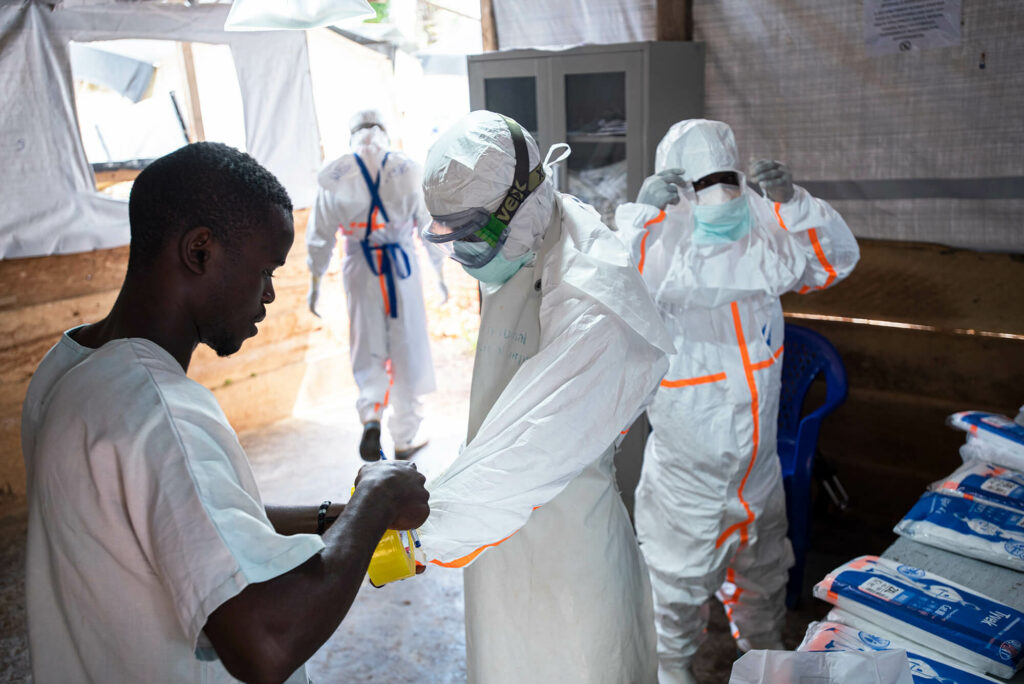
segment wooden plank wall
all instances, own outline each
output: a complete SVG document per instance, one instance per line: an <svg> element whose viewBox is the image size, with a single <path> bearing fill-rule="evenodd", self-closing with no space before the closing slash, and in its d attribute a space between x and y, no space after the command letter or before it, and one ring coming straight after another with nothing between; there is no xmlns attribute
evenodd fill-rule
<svg viewBox="0 0 1024 684"><path fill-rule="evenodd" d="M66 329L102 318L117 296L127 263L128 247L78 254L0 261L0 323L0 507L22 503L25 489L24 470L20 446L20 408L31 376L43 355ZM233 426L239 431L262 425L290 415L305 374L308 358L331 361L331 356L347 356L347 348L328 336L321 321L307 312L305 299L308 279L304 233L308 209L295 213L296 239L285 266L275 274L276 297L257 336L246 342L241 353L221 359L203 345L197 350L188 375L213 390Z"/></svg>
<svg viewBox="0 0 1024 684"><path fill-rule="evenodd" d="M957 450L964 440L964 434L944 426L945 417L958 410L979 409L1014 415L1024 399L1024 256L981 253L932 245L863 240L861 263L845 282L830 290L803 296L792 294L782 298L788 322L811 327L828 337L842 354L848 373L850 393L846 403L824 422L819 444L823 453L837 466L858 513L879 524L892 525L907 511L929 483L952 471L961 462ZM819 386L808 400L818 403L823 395Z"/></svg>

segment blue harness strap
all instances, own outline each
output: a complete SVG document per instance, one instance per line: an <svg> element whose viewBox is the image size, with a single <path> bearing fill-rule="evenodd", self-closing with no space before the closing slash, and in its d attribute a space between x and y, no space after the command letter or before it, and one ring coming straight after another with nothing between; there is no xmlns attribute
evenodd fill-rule
<svg viewBox="0 0 1024 684"><path fill-rule="evenodd" d="M387 293L388 315L392 318L398 318L398 308L395 278L404 279L411 275L411 262L409 256L399 243L370 244L369 236L373 229L374 212L378 211L385 222L390 221L379 195L380 175L379 171L376 179L372 178L365 164L358 154L353 154L372 198L367 216L366 231L360 243L366 261L372 273L376 276L384 275ZM381 172L387 161L389 153L386 153L381 164Z"/></svg>

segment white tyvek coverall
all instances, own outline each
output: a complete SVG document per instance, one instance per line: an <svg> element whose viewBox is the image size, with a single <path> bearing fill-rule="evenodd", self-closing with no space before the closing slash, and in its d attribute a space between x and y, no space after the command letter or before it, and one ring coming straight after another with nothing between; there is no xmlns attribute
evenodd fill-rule
<svg viewBox="0 0 1024 684"><path fill-rule="evenodd" d="M389 403L394 409L388 426L398 450L412 444L422 419L420 397L436 390L435 379L427 333L419 267L412 236L431 221L423 201L420 166L400 152L390 151L380 176L379 194L389 219L386 223L378 211L369 230L367 225L372 197L353 154L346 154L325 166L318 178L319 190L306 233L309 268L314 276L323 276L329 265L339 229L345 237L345 251L342 266L350 323L350 352L352 371L360 393L356 404L361 422L379 419ZM388 249L398 317L390 316L389 285L384 272L377 276L371 268L360 242L366 237L372 245L394 244ZM357 149L371 176L377 178L383 155L382 149L372 145ZM425 246L439 275L444 255L432 245ZM371 250L370 256L377 261L379 273L380 250ZM403 254L409 258L407 272Z"/></svg>
<svg viewBox="0 0 1024 684"><path fill-rule="evenodd" d="M859 259L858 245L843 219L827 204L796 185L794 198L784 204L774 203L743 187L751 212L751 232L732 243L695 244L693 211L685 198L664 213L649 205L627 204L618 208L616 222L673 337L676 351L648 414L653 430L646 444L641 479L636 492L635 518L641 546L651 571L657 624L660 668L665 673L684 672L696 650L708 617L702 605L715 592L727 610L740 649L780 647L787 571L792 564L776 438L784 325L779 296L788 291L806 292L831 286L846 277Z"/></svg>
<svg viewBox="0 0 1024 684"><path fill-rule="evenodd" d="M649 581L629 520L614 483L613 444L644 406L666 369L665 353L672 345L625 251L593 209L568 196L555 195L556 208L534 263L524 267L501 287L483 285L483 309L472 384L468 443L451 467L431 484L431 515L421 529L422 545L431 563L460 568L477 559L465 572L468 677L470 682L653 682L657 675Z"/></svg>

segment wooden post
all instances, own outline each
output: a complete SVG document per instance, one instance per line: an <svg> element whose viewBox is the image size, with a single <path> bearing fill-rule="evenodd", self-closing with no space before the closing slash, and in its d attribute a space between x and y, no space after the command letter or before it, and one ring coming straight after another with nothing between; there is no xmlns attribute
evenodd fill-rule
<svg viewBox="0 0 1024 684"><path fill-rule="evenodd" d="M184 103L184 113L189 134L189 142L205 141L205 133L202 120L194 61L191 43L187 42L178 42L180 63L185 82Z"/></svg>
<svg viewBox="0 0 1024 684"><path fill-rule="evenodd" d="M660 41L692 41L692 0L657 0L656 19L656 39Z"/></svg>
<svg viewBox="0 0 1024 684"><path fill-rule="evenodd" d="M482 41L484 51L496 51L498 48L498 35L494 17L492 0L480 0L481 10L481 19Z"/></svg>

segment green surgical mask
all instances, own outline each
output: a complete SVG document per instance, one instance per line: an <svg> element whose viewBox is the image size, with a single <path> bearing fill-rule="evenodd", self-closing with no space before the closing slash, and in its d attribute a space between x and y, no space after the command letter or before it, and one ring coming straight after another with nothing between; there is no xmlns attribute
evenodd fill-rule
<svg viewBox="0 0 1024 684"><path fill-rule="evenodd" d="M703 205L697 205L693 207L695 223L694 236L694 242L698 244L717 244L733 242L745 236L750 230L750 211L746 196L742 196L719 204Z"/></svg>

